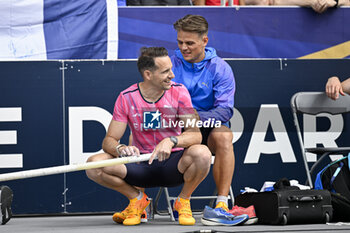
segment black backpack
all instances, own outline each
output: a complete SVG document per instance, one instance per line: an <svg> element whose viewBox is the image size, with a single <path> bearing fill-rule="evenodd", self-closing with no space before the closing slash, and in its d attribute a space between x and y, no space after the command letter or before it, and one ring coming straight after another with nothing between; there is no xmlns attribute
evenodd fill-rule
<svg viewBox="0 0 350 233"><path fill-rule="evenodd" d="M329 164L317 174L315 184L315 189L326 189L331 191L332 204L333 210L333 217L332 221L343 221L347 222L350 221L350 164L349 155L342 158Z"/></svg>

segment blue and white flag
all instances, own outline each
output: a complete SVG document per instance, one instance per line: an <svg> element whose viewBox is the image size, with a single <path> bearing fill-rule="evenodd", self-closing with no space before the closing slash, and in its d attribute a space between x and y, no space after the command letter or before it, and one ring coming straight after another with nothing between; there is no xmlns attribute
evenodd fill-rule
<svg viewBox="0 0 350 233"><path fill-rule="evenodd" d="M0 7L0 14L3 18L0 22L0 60L27 59L34 60L43 59L117 59L118 49L118 8L116 0L77 0L73 1L53 0L2 0Z"/></svg>

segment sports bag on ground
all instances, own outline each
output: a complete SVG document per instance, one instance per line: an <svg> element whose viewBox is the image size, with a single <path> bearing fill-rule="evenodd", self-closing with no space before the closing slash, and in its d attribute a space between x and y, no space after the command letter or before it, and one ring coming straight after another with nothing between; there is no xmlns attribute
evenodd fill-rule
<svg viewBox="0 0 350 233"><path fill-rule="evenodd" d="M274 186L275 189L272 191L251 193L245 193L238 195L235 199L235 204L239 206L246 207L254 205L257 217L258 217L258 223L263 224L300 224L323 223L329 222L332 217L332 213L331 196L329 190L300 190L296 186L285 187L281 187L281 189L276 189L277 182Z"/></svg>
<svg viewBox="0 0 350 233"><path fill-rule="evenodd" d="M315 184L315 189L325 189L331 191L331 198L333 209L333 221L337 221L350 222L350 173L349 169L350 165L349 157L346 156L342 158L329 164L317 174Z"/></svg>

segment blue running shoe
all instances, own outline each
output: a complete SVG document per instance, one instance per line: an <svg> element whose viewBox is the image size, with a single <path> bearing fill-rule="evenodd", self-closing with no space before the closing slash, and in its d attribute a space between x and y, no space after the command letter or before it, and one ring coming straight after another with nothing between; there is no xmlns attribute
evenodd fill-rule
<svg viewBox="0 0 350 233"><path fill-rule="evenodd" d="M249 216L246 214L235 216L227 212L221 208L217 208L213 209L208 206L205 206L205 207L201 221L203 225L212 226L221 225L232 226L240 224L242 224L249 219Z"/></svg>

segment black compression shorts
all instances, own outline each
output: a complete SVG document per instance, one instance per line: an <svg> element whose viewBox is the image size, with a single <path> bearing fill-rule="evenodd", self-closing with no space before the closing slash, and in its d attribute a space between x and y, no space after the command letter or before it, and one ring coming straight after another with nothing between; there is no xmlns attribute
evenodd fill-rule
<svg viewBox="0 0 350 233"><path fill-rule="evenodd" d="M148 163L148 161L136 163L125 164L127 170L127 174L124 180L128 184L140 187L148 188L153 187L171 187L180 185L184 183L183 174L179 172L177 167L179 161L183 154L184 150L173 152L167 160L160 162L158 160L154 160L150 166Z"/></svg>

